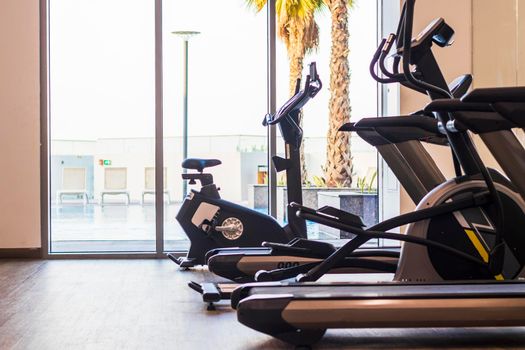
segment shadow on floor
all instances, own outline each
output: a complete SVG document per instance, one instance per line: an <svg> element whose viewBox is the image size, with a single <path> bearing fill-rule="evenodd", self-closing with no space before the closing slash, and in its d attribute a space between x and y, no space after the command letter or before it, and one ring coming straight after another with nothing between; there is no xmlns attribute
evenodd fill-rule
<svg viewBox="0 0 525 350"><path fill-rule="evenodd" d="M329 330L321 341L311 349L435 349L525 349L525 328L494 328L454 329L450 328L412 329ZM280 341L268 338L268 341L252 344L248 349L254 350L265 349L289 349L294 347Z"/></svg>

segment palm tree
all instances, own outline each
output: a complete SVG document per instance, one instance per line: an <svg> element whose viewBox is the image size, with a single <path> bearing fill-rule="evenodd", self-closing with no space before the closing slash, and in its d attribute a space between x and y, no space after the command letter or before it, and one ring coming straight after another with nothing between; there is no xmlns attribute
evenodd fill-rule
<svg viewBox="0 0 525 350"><path fill-rule="evenodd" d="M276 11L278 34L279 38L283 41L286 47L289 61L289 87L290 95L294 94L296 82L302 75L304 57L308 52L317 48L319 43L319 29L314 19L314 13L323 7L323 0L276 0ZM246 0L249 6L254 7L257 12L263 9L268 0ZM307 176L304 154L304 148L302 143L300 152L301 156L302 172L303 183L306 182Z"/></svg>
<svg viewBox="0 0 525 350"><path fill-rule="evenodd" d="M329 119L329 128L327 138L327 157L325 169L325 179L328 186L350 186L352 182L352 161L350 149L350 133L342 133L338 132L339 127L349 121L351 111L349 94L350 71L348 58L349 52L348 11L354 4L354 0L322 0L328 8L331 14L331 22L332 24L331 33L330 82Z"/></svg>

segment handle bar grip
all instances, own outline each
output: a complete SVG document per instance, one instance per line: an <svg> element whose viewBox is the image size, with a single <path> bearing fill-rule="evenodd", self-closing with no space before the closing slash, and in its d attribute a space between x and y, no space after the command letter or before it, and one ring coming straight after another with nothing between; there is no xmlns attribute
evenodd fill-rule
<svg viewBox="0 0 525 350"><path fill-rule="evenodd" d="M386 77L390 78L395 79L400 83L399 76L396 76L396 74L397 68L393 73L388 71L386 67L385 62L386 58L392 47L394 43L396 38L395 34L391 33L382 48L381 53L379 57L379 67L381 71ZM404 80L404 76L402 80L400 81Z"/></svg>
<svg viewBox="0 0 525 350"><path fill-rule="evenodd" d="M310 74L306 78L304 90L300 92L300 84L301 80L299 78L296 84L294 96L288 101L289 105L285 105L284 110L280 110L277 114L273 115L269 114L266 115L263 121L263 126L273 125L277 124L299 105L302 106L306 101L303 99L307 98L311 98L316 95L321 88L322 84L317 73L316 67L316 63L312 62L309 67L310 69Z"/></svg>
<svg viewBox="0 0 525 350"><path fill-rule="evenodd" d="M310 84L311 82L311 78L309 74L306 78L305 87L304 91L296 93L292 99L296 97L296 101L287 106L284 110L280 111L279 110L278 116L274 115L272 119L267 118L266 121L267 125L273 125L277 124L284 118L295 108L302 98L297 98L297 95L300 94L304 96L309 94L311 88Z"/></svg>
<svg viewBox="0 0 525 350"><path fill-rule="evenodd" d="M316 62L312 62L310 65L310 76L313 81L317 81L318 80L318 76L316 68Z"/></svg>
<svg viewBox="0 0 525 350"><path fill-rule="evenodd" d="M380 56L382 47L384 46L386 42L387 41L384 37L381 41L374 54L371 62L369 68L370 74L372 75L373 79L379 82L382 82L382 78L381 78L377 75L375 71L375 67L378 61L379 57Z"/></svg>
<svg viewBox="0 0 525 350"><path fill-rule="evenodd" d="M388 43L388 39L383 38L380 44L376 50L374 54L373 58L369 67L370 73L372 75L373 79L380 83L384 84L395 83L403 82L405 79L403 74L399 74L391 73L387 71L383 61L380 62L379 65L384 75L386 75L388 78L379 77L375 71L375 67L380 59L384 60L389 51L393 44L393 40ZM390 34L389 39L393 36L395 39L395 34Z"/></svg>
<svg viewBox="0 0 525 350"><path fill-rule="evenodd" d="M295 94L299 93L301 84L301 78L298 78L296 81L295 89L294 90L294 94Z"/></svg>

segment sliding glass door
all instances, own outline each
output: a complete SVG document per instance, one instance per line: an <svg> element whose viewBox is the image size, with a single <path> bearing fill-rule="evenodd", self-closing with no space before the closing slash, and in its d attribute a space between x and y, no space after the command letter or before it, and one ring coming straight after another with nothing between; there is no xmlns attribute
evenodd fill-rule
<svg viewBox="0 0 525 350"><path fill-rule="evenodd" d="M199 190L200 182L193 186L181 181L181 163L183 158L218 158L222 164L205 170L211 173L223 199L267 213L267 131L260 123L267 111L267 48L266 11L256 14L240 1L219 2L214 0L192 2L180 0L163 0L164 98L164 164L168 171L167 189L173 194L173 204L165 207L164 220L165 250L184 250L187 246L186 236L175 219L181 201L190 189Z"/></svg>
<svg viewBox="0 0 525 350"><path fill-rule="evenodd" d="M353 134L349 140L336 132L342 119L354 121L386 111L386 101L398 99L369 78L368 68L384 19L382 1L359 1L348 13L347 41L334 42L332 15L326 6L314 16L320 33L315 48L304 53L302 69L290 64L294 51L283 42L282 14L269 10L267 5L257 10L249 6L245 0L221 2L206 0L195 2L176 0L48 0L48 20L49 128L46 140L49 144L49 233L44 237L49 253L126 253L162 256L165 251L185 251L190 244L175 217L186 195L200 186L184 182L182 164L184 157L219 159L223 164L205 170L212 173L222 198L264 213L271 212L281 223L286 224L287 193L282 175L273 176L269 155L284 155L283 141L277 129L271 132L261 124L264 114L273 112L290 97L290 80L295 69L304 77L309 62L315 61L325 88L304 108L304 167L303 192L304 204L313 208L329 205L361 215L367 224L373 224L385 216L384 208L399 208L393 191L383 197L384 184L397 185L379 161L376 151ZM335 240L351 237L347 233L308 223L309 238ZM334 48L348 52L347 79L337 79L340 73L332 62L331 53ZM332 101L347 101L341 110ZM395 214L391 209L386 216Z"/></svg>

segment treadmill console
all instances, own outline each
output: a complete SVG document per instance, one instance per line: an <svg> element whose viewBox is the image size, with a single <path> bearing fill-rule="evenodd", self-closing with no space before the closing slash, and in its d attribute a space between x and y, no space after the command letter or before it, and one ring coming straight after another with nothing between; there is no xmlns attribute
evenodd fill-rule
<svg viewBox="0 0 525 350"><path fill-rule="evenodd" d="M452 45L454 36L454 30L447 24L443 18L436 18L414 38L412 39L411 46L413 53L416 54L422 49L426 49L434 43L441 47ZM401 56L403 54L403 50L402 46L397 49L397 55Z"/></svg>
<svg viewBox="0 0 525 350"><path fill-rule="evenodd" d="M437 18L430 23L426 28L421 31L418 35L412 42L412 47L417 46L430 39L439 46L442 47L448 46L453 43L454 31L444 20L443 18Z"/></svg>

